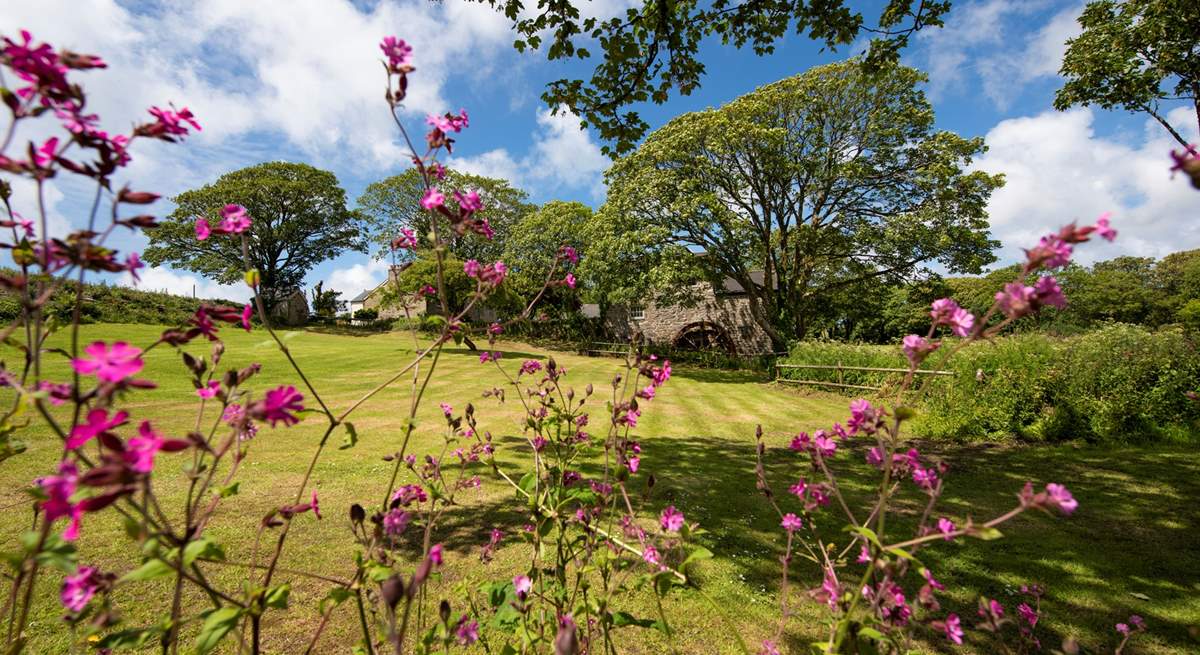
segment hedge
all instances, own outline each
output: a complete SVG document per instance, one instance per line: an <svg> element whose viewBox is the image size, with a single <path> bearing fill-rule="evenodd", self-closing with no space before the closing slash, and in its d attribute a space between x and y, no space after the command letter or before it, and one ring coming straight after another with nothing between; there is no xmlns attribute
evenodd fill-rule
<svg viewBox="0 0 1200 655"><path fill-rule="evenodd" d="M1038 334L1020 334L968 345L943 365L935 352L926 367L942 366L954 376L929 376L911 393L910 401L919 409L913 432L921 437L967 441L1062 441L1075 439L1127 443L1150 440L1193 440L1200 432L1200 405L1186 394L1200 388L1200 354L1196 341L1177 328L1152 331L1140 326L1113 324L1065 339ZM795 343L786 361L790 363L826 363L878 367L903 367L906 363L898 347L813 342ZM889 387L897 384L902 375L847 371L842 379L847 383ZM835 381L835 371L784 371L781 375Z"/></svg>

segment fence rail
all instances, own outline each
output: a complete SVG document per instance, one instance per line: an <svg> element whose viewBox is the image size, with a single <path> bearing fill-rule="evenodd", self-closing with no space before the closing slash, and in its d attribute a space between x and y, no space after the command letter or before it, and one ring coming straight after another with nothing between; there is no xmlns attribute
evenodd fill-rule
<svg viewBox="0 0 1200 655"><path fill-rule="evenodd" d="M877 391L881 391L883 387L845 383L844 372L849 371L881 372L888 373L908 373L909 369L900 368L872 367L844 365L839 361L836 365L822 364L776 364L774 381L783 383L858 389ZM837 382L819 380L783 378L780 374L780 369L827 370L837 371ZM918 375L953 376L954 372L943 370L928 370L918 369L911 372Z"/></svg>

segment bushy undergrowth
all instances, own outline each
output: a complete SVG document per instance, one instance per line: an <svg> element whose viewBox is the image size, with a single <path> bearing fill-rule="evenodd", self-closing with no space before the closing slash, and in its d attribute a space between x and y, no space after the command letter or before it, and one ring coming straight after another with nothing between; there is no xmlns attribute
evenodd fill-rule
<svg viewBox="0 0 1200 655"><path fill-rule="evenodd" d="M225 305L240 304L225 300L192 298L165 293L104 284L85 284L80 319L82 323L127 323L161 325L175 325L188 321L202 304L220 304ZM70 323L75 304L75 287L64 286L54 292L47 306L47 313L62 323ZM0 321L11 322L21 315L21 305L18 297L12 293L0 293Z"/></svg>
<svg viewBox="0 0 1200 655"><path fill-rule="evenodd" d="M953 376L928 378L914 394L920 408L914 432L924 437L970 441L1020 439L1035 441L1062 441L1074 439L1110 442L1132 442L1157 439L1186 440L1200 433L1200 410L1187 396L1200 378L1200 355L1195 340L1179 330L1152 331L1140 326L1112 324L1097 330L1065 338L1036 334L1018 334L969 345L943 366L935 355L926 361L926 368L943 368L954 372ZM805 342L794 345L786 362L902 369L905 360L899 347L827 342ZM885 392L899 383L904 375L893 373L842 371L843 383L885 387ZM837 382L836 370L782 369L781 377Z"/></svg>

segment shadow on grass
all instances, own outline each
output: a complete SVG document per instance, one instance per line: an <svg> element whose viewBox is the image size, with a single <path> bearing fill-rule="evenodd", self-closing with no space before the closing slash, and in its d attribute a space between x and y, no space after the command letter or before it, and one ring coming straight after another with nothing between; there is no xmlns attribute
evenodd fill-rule
<svg viewBox="0 0 1200 655"><path fill-rule="evenodd" d="M1052 480L1068 485L1081 505L1072 517L1060 518L1029 512L1003 526L1004 538L998 541L962 540L936 543L916 553L950 590L942 596L942 611L974 618L977 597L997 598L1015 615L1019 585L1038 583L1046 589L1037 636L1049 647L1057 646L1066 635L1079 639L1089 651L1115 645L1113 625L1135 612L1147 618L1151 631L1141 639L1166 651L1195 649L1188 627L1199 623L1200 543L1196 530L1200 523L1200 461L1184 449L959 447L921 444L927 455L944 458L950 465L946 493L935 516L950 516L960 523L969 515L981 521L1015 507L1017 493L1027 479L1039 487ZM649 517L671 503L707 530L702 543L733 569L746 587L777 593L782 539L778 516L755 490L752 438L740 443L718 438L643 438L643 469L629 485L630 493L649 497L643 508ZM518 502L500 498L493 503L449 513L439 530L448 548L477 553L494 525L512 535L527 519ZM864 462L865 445L840 451L834 462L849 504L860 516L877 480ZM808 462L782 446L768 449L766 459L769 481L784 511L800 510L785 489L799 477L816 478ZM888 529L895 542L911 535L924 504L920 493L906 481ZM834 502L815 516L823 538L845 544L844 521ZM791 623L787 640L799 652L816 637L817 624L803 620ZM821 575L814 565L796 557L792 575L801 589L818 585ZM801 616L817 616L814 604L802 600ZM913 571L905 584L914 598L919 578ZM504 449L526 448L518 438L507 438ZM599 466L584 465L585 478L600 475ZM647 495L645 481L651 473L657 481ZM936 637L927 646L938 649L944 645Z"/></svg>

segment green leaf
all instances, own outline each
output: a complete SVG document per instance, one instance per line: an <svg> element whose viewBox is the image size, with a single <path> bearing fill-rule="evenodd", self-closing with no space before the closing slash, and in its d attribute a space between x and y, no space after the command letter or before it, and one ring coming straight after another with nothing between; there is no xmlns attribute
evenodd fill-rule
<svg viewBox="0 0 1200 655"><path fill-rule="evenodd" d="M886 640L886 636L877 630L864 626L858 629L857 636L877 641L882 641Z"/></svg>
<svg viewBox="0 0 1200 655"><path fill-rule="evenodd" d="M109 634L102 638L94 644L97 649L134 649L146 647L160 638L164 632L161 628L156 627L152 628L138 628L128 629Z"/></svg>
<svg viewBox="0 0 1200 655"><path fill-rule="evenodd" d="M347 600L355 594L349 587L332 587L319 604L319 610L323 615L326 611L327 603L331 603L336 607Z"/></svg>
<svg viewBox="0 0 1200 655"><path fill-rule="evenodd" d="M344 425L346 434L344 435L342 445L338 447L341 450L349 449L355 446L358 441L358 435L354 424L350 422L344 422L343 425Z"/></svg>
<svg viewBox="0 0 1200 655"><path fill-rule="evenodd" d="M284 583L271 589L264 597L264 604L268 607L278 609L286 609L288 606L288 602L290 591L290 584Z"/></svg>
<svg viewBox="0 0 1200 655"><path fill-rule="evenodd" d="M198 655L203 655L213 650L219 643L235 626L243 614L243 609L235 607L222 607L202 613L204 621L196 640L195 650Z"/></svg>
<svg viewBox="0 0 1200 655"><path fill-rule="evenodd" d="M682 566L685 567L690 563L710 559L713 557L713 553L705 547L698 546L690 552L684 561Z"/></svg>
<svg viewBox="0 0 1200 655"><path fill-rule="evenodd" d="M159 559L150 559L144 563L138 568L126 574L119 579L118 582L130 582L150 580L166 576L172 573L175 570L165 562Z"/></svg>
<svg viewBox="0 0 1200 655"><path fill-rule="evenodd" d="M862 536L875 545L881 548L882 547L875 532L867 527L861 526L845 526L845 530Z"/></svg>
<svg viewBox="0 0 1200 655"><path fill-rule="evenodd" d="M225 560L225 554L222 547L218 544L206 538L202 538L188 543L183 554L183 566L189 567L199 558L218 560Z"/></svg>
<svg viewBox="0 0 1200 655"><path fill-rule="evenodd" d="M239 492L240 481L218 488L218 495L222 498L227 498L238 494Z"/></svg>
<svg viewBox="0 0 1200 655"><path fill-rule="evenodd" d="M999 539L1003 537L1003 534L997 528L992 527L988 528L980 528L972 531L970 535L982 540L989 541Z"/></svg>
<svg viewBox="0 0 1200 655"><path fill-rule="evenodd" d="M52 534L47 537L40 552L35 556L35 561L41 565L51 567L67 573L75 573L77 566L77 552L74 544L62 538L58 535Z"/></svg>
<svg viewBox="0 0 1200 655"><path fill-rule="evenodd" d="M654 619L639 619L627 612L623 611L619 611L612 614L612 622L615 627L636 626L638 627L649 628L653 627L656 622Z"/></svg>

